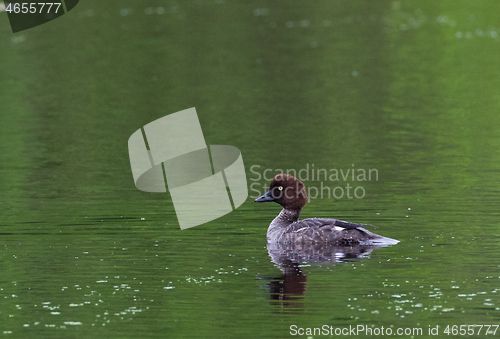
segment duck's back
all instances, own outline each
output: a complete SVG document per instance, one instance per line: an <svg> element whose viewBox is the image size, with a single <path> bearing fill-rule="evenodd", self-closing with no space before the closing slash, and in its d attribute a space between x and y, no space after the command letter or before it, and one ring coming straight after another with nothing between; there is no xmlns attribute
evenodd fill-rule
<svg viewBox="0 0 500 339"><path fill-rule="evenodd" d="M311 218L296 221L289 225L280 235L275 241L298 244L318 244L322 243L327 244L346 245L365 244L394 244L399 241L393 239L384 237L371 232L362 227L366 225L353 223L335 219L323 218Z"/></svg>

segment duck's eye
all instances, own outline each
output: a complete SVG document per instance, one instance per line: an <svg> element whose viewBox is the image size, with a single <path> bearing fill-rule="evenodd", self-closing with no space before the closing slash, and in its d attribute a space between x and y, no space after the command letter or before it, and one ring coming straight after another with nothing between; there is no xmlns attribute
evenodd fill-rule
<svg viewBox="0 0 500 339"><path fill-rule="evenodd" d="M284 187L280 186L279 185L278 190L282 191L284 189L282 188Z"/></svg>

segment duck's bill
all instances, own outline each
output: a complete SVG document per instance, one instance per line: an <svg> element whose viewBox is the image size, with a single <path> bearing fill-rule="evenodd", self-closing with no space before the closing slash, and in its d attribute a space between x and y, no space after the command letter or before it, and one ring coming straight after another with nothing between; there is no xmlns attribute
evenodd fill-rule
<svg viewBox="0 0 500 339"><path fill-rule="evenodd" d="M266 202L272 201L276 200L272 197L271 192L270 190L263 195L256 199L255 198L255 202Z"/></svg>

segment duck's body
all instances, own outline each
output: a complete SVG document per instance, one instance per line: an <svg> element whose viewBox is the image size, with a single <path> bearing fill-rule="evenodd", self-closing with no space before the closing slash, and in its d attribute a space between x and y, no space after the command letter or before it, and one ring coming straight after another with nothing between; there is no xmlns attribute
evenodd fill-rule
<svg viewBox="0 0 500 339"><path fill-rule="evenodd" d="M350 223L345 221L327 218L311 218L298 220L299 212L283 209L280 213L271 223L267 232L267 241L270 243L286 243L299 245L315 244L350 245L361 244L365 245L372 244L395 244L400 242L394 239L384 237L371 232L362 227L363 224Z"/></svg>
<svg viewBox="0 0 500 339"><path fill-rule="evenodd" d="M314 244L337 245L385 245L398 244L398 240L387 238L371 232L362 227L366 225L353 223L335 219L323 218L312 218L299 220L302 207L307 203L307 198L304 184L299 180L290 175L282 174L276 176L272 182L269 191L259 198L255 202L275 201L284 207L280 214L270 223L267 233L267 239L268 243L274 243L304 245Z"/></svg>

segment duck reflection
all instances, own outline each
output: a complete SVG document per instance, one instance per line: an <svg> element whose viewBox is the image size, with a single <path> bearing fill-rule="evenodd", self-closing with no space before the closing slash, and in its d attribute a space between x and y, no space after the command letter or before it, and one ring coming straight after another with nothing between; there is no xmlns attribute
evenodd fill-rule
<svg viewBox="0 0 500 339"><path fill-rule="evenodd" d="M291 261L284 262L278 266L282 272L282 275L274 278L270 278L269 288L270 292L270 298L275 305L286 306L295 308L298 306L299 310L301 305L296 303L298 301L302 298L306 290L306 283L308 279L304 274L299 264Z"/></svg>
<svg viewBox="0 0 500 339"><path fill-rule="evenodd" d="M301 301L306 291L308 279L301 268L306 264L319 264L323 263L330 264L353 261L369 257L370 253L376 248L386 247L382 245L376 246L361 245L347 246L334 246L322 244L318 244L305 246L298 246L294 244L268 243L267 246L268 252L272 262L281 270L282 274L278 277L266 278L270 280L269 286L270 298L273 304L283 306L293 310L299 310L303 308Z"/></svg>

